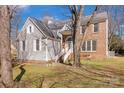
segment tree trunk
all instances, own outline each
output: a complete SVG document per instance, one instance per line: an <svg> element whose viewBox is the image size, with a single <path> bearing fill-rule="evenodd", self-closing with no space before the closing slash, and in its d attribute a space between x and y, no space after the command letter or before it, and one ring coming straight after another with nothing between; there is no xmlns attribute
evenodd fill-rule
<svg viewBox="0 0 124 93"><path fill-rule="evenodd" d="M73 47L74 61L73 66L76 67L80 67L80 45L81 41L80 36L80 31L81 21L82 15L84 8L84 6L80 5L81 6L77 6L73 5L74 6L70 6L70 10L72 14L72 22L73 30L72 35L73 43Z"/></svg>
<svg viewBox="0 0 124 93"><path fill-rule="evenodd" d="M2 83L4 86L5 87L12 87L13 85L13 79L12 70L11 55L10 40L10 14L9 14L10 12L8 6L0 6L0 22L1 20L0 27L0 44L1 60L0 58L1 62L1 79Z"/></svg>
<svg viewBox="0 0 124 93"><path fill-rule="evenodd" d="M76 20L76 24L74 25L76 25L74 29L75 30L75 34L74 35L76 36L73 36L73 44L74 48L73 46L74 58L74 62L73 66L76 67L80 67L80 42L81 42L80 38L79 34L80 36L80 18Z"/></svg>

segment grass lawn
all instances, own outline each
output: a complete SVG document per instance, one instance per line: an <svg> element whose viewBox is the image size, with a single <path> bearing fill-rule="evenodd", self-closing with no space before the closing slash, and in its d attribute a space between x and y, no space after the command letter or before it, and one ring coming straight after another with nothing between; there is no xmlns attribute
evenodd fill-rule
<svg viewBox="0 0 124 93"><path fill-rule="evenodd" d="M117 58L110 59L96 60L81 60L82 65L81 68L74 68L71 66L66 65L62 64L55 64L52 66L48 66L40 64L25 64L21 69L19 65L15 67L13 69L14 80L18 81L19 82L24 82L27 88L28 87L72 87L82 87L80 88L87 87L106 87L104 88L111 87L124 87L124 57L121 57Z"/></svg>

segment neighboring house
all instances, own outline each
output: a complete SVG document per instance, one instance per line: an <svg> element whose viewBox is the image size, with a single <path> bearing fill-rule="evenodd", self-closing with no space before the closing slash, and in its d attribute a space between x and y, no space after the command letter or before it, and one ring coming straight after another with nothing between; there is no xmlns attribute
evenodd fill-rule
<svg viewBox="0 0 124 93"><path fill-rule="evenodd" d="M19 35L17 39L19 43L19 52L18 57L19 59L34 60L44 60L46 61L51 60L55 60L57 61L61 56L64 60L65 61L73 52L73 48L71 32L72 32L71 26L69 25L70 21L69 20L62 22L53 22L51 21L47 24L34 18L29 17L25 23L22 29L22 31ZM84 34L85 33L84 43L82 44L81 45L81 57L101 58L105 58L108 57L108 19L107 14L108 13L105 12L101 13L95 14L94 18L93 18L91 23L87 28L85 32L84 32L82 30L84 25L86 25L86 24L90 18L90 16L83 17L82 19L82 23L80 27L80 35L78 35L82 38Z"/></svg>
<svg viewBox="0 0 124 93"><path fill-rule="evenodd" d="M85 32L83 32L83 28L89 20L91 16L87 16L82 18L82 23L80 27L80 34L79 36L82 40L83 35L85 34L84 42L81 46L81 51L80 55L82 59L82 57L99 58L107 58L108 56L108 19L107 14L108 13L105 12L101 13L95 14L90 25L87 28ZM65 48L65 51L67 55L64 56L64 62L70 54L72 54L73 51L72 46L72 41L71 30L67 29L69 27L65 27L65 30L63 30L60 32L62 35L61 37L63 48Z"/></svg>

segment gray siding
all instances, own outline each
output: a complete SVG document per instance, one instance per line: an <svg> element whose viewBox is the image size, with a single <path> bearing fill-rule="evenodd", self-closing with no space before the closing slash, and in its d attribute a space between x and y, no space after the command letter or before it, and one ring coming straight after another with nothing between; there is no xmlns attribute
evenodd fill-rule
<svg viewBox="0 0 124 93"><path fill-rule="evenodd" d="M51 40L47 40L47 43L48 55L49 60L54 60L56 55L60 52L60 42Z"/></svg>
<svg viewBox="0 0 124 93"><path fill-rule="evenodd" d="M42 33L34 26L34 32L30 33L30 34L26 31L29 24L30 24L34 25L31 23L33 22L27 21L24 26L23 30L26 30L21 33L20 34L18 38L19 42L19 52L18 57L19 59L30 60L46 60L44 61L50 60L55 58L56 53L54 51L54 47L56 50L60 50L60 42L58 42L54 40L47 39L46 41L46 39ZM34 40L37 40L35 39L40 39L41 49L40 51L34 51ZM21 42L23 40L25 40L26 44L26 48L25 51L21 51L20 41ZM56 42L58 43L53 46L53 41L54 43Z"/></svg>

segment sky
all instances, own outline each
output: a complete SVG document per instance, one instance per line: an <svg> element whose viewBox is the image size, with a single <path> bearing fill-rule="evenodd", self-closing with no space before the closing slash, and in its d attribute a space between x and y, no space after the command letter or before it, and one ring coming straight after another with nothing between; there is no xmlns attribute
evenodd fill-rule
<svg viewBox="0 0 124 93"><path fill-rule="evenodd" d="M38 19L42 20L44 16L48 15L52 17L57 20L65 20L69 18L68 16L70 16L68 14L70 13L68 8L66 7L68 6L60 5L33 5L31 6L22 6L21 13L22 23L21 21L22 25L19 27L21 28L25 22L28 17L31 16L29 17L34 17ZM90 6L85 6L84 13L84 15L90 15L91 12L94 11L95 7L94 5L88 5Z"/></svg>

